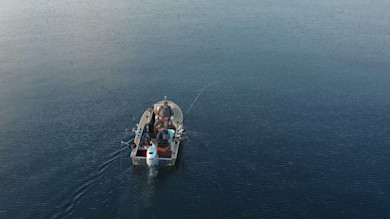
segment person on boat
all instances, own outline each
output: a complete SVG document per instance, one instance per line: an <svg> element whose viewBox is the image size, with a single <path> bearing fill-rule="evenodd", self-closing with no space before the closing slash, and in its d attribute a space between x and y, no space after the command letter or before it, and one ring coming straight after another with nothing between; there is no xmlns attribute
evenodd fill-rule
<svg viewBox="0 0 390 219"><path fill-rule="evenodd" d="M162 123L160 123L157 128L159 132L158 133L156 139L152 142L155 143L157 145L157 149L158 151L162 151L164 152L168 150L170 145L169 141L170 135L168 131L167 131Z"/></svg>
<svg viewBox="0 0 390 219"><path fill-rule="evenodd" d="M149 145L151 137L151 134L149 132L150 128L149 130L149 124L146 124L144 128L144 130L140 141L141 143L141 145Z"/></svg>
<svg viewBox="0 0 390 219"><path fill-rule="evenodd" d="M165 129L168 129L169 121L171 117L173 114L173 112L171 108L168 104L168 101L164 101L163 105L160 107L157 113L158 117L158 121L157 119L154 125L155 125L156 128L160 123L163 123Z"/></svg>

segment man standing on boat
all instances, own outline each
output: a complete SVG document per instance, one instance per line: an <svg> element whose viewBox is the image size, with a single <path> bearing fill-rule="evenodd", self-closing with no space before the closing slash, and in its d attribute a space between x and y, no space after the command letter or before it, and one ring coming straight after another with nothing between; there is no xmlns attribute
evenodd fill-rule
<svg viewBox="0 0 390 219"><path fill-rule="evenodd" d="M158 120L155 122L154 127L157 127L158 124L163 123L165 129L168 129L168 126L170 118L173 114L173 112L171 108L168 104L168 101L164 101L163 105L160 107L157 113L158 117Z"/></svg>

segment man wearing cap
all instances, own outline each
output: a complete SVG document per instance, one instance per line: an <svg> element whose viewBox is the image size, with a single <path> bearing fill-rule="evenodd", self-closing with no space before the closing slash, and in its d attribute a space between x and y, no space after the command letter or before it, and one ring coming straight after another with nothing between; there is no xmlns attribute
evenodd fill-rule
<svg viewBox="0 0 390 219"><path fill-rule="evenodd" d="M155 125L156 128L158 124L162 123L164 124L164 128L167 129L168 127L169 122L170 118L173 114L173 112L171 108L168 104L168 101L164 101L163 105L160 107L157 113L158 117L158 121L157 119L154 125Z"/></svg>
<svg viewBox="0 0 390 219"><path fill-rule="evenodd" d="M157 127L158 131L159 131L156 138L153 142L157 145L157 149L158 151L162 151L164 152L168 150L170 145L169 140L170 136L168 131L165 129L163 124L161 122Z"/></svg>

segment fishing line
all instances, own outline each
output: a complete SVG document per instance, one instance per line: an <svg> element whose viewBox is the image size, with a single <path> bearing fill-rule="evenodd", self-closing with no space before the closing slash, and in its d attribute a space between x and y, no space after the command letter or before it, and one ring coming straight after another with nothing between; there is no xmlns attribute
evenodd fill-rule
<svg viewBox="0 0 390 219"><path fill-rule="evenodd" d="M100 84L98 84L101 88L107 92L107 94L108 94L121 106L122 106L121 110L123 110L125 107L126 109L129 104L123 105L121 101L109 90L102 85ZM136 125L138 122L136 120L136 119L131 113L130 116Z"/></svg>
<svg viewBox="0 0 390 219"><path fill-rule="evenodd" d="M100 84L98 84L100 88L106 91L109 96L110 96L121 106L123 107L119 110L122 111L125 107L126 109L129 104L123 105L121 101L109 90L102 85ZM118 146L121 147L120 151L119 160L119 168L121 173L121 169L122 163L121 165L122 161L121 163L122 158L122 143ZM130 116L134 122L136 125L137 123L136 118L132 115L130 113Z"/></svg>
<svg viewBox="0 0 390 219"><path fill-rule="evenodd" d="M187 117L193 106L199 97L203 92L205 90L212 84L216 82L215 81L213 82L212 82L208 84L202 89L200 91L197 95L194 100L190 106L190 107L186 113L186 114L183 120L184 121Z"/></svg>

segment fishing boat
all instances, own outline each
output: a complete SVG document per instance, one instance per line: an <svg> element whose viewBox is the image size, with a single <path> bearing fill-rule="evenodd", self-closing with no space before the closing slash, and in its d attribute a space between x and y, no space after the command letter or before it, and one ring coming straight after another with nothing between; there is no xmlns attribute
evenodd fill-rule
<svg viewBox="0 0 390 219"><path fill-rule="evenodd" d="M163 166L171 166L175 165L177 158L180 144L184 138L185 132L183 125L183 114L180 108L174 102L167 100L161 100L145 110L139 122L133 130L134 135L135 133L134 140L128 144L132 150L130 156L134 165L143 165L154 166L158 165ZM156 138L157 131L154 125L158 117L159 109L166 101L171 108L173 115L170 117L168 126L169 138L169 148L165 151L160 151L152 140Z"/></svg>

